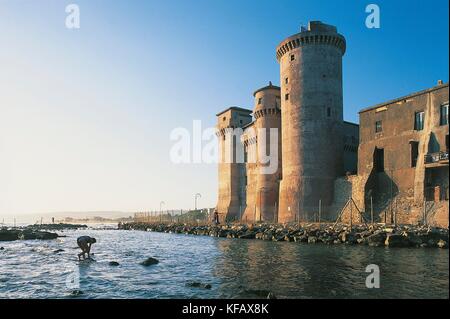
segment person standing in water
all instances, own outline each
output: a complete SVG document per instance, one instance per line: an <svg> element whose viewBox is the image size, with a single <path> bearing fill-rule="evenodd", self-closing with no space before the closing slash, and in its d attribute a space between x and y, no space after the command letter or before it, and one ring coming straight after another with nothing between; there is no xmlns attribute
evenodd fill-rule
<svg viewBox="0 0 450 319"><path fill-rule="evenodd" d="M86 253L88 257L88 259L90 259L90 255L91 245L95 243L96 243L96 239L92 237L88 236L82 236L77 239L77 243L78 245L82 251L79 255L78 253L78 259L81 260L81 256L83 256L83 260L87 259L86 258Z"/></svg>

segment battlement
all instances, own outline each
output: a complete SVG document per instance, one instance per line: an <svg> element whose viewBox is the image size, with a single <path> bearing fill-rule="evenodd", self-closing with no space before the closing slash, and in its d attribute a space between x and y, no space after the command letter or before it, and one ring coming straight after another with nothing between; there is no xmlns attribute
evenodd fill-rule
<svg viewBox="0 0 450 319"><path fill-rule="evenodd" d="M337 28L333 26L325 24L319 21L310 21L306 30L302 28L301 32L285 39L279 44L276 50L276 57L278 61L288 52L297 48L309 45L329 45L334 46L341 50L343 56L346 50L346 43L345 39L341 34L337 33Z"/></svg>

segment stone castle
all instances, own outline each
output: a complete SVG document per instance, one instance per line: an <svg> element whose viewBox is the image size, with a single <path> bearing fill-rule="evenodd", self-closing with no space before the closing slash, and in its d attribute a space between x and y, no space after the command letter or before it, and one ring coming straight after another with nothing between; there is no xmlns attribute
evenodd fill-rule
<svg viewBox="0 0 450 319"><path fill-rule="evenodd" d="M280 65L280 87L270 84L254 92L255 104L253 110L239 107L230 107L218 114L217 132L221 159L219 163L219 192L217 208L221 220L230 220L278 222L334 220L338 217L347 218L346 210L358 212L358 220L371 218L377 221L415 223L420 221L448 226L448 84L439 83L436 87L360 111L360 125L343 121L342 59L346 49L346 39L337 32L337 28L318 21L312 21L300 32L282 41L276 49L276 57ZM264 158L267 152L277 156L268 163ZM243 160L238 159L238 148L243 148ZM275 166L269 173L263 169L270 165Z"/></svg>

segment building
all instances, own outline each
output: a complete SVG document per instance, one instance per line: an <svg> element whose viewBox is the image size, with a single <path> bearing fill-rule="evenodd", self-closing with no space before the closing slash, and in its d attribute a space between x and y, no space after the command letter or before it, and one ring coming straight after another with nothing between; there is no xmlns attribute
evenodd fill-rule
<svg viewBox="0 0 450 319"><path fill-rule="evenodd" d="M360 195L358 199L363 210L373 209L378 220L390 222L395 221L402 223L414 223L421 220L425 214L431 224L436 223L443 225L448 224L449 174L449 161L448 157L449 143L448 109L449 101L449 85L440 83L437 86L368 108L360 111L360 142L358 156L358 176L363 182Z"/></svg>
<svg viewBox="0 0 450 319"><path fill-rule="evenodd" d="M219 164L219 196L217 209L222 220L265 221L270 222L315 221L320 213L322 220L334 220L346 209L348 201L352 198L357 211L362 211L361 219L374 217L377 221L414 223L424 219L431 223L448 226L448 84L442 84L424 91L364 109L360 113L360 125L343 121L342 60L346 47L345 38L337 32L337 28L314 20L299 33L285 39L276 49L276 58L280 65L280 87L270 84L254 92L254 110L232 107L218 114L218 133L221 160ZM267 152L271 155L267 162Z"/></svg>

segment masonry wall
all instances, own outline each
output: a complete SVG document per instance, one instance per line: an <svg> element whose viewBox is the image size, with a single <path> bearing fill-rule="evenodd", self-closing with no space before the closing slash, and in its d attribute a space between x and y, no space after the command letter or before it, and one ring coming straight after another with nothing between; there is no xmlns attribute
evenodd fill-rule
<svg viewBox="0 0 450 319"><path fill-rule="evenodd" d="M447 151L446 140L448 133L448 125L440 125L440 107L448 102L448 84L442 85L376 106L360 112L360 139L361 143L359 147L358 175L366 181L364 188L364 198L359 199L368 212L370 198L372 198L373 206L378 220L390 222L395 218L398 222L413 223L417 222L425 205L427 188L427 175L433 175L431 170L438 171L433 179L433 184L440 180L443 185L443 192L448 191L448 162L438 163L438 168L432 167L425 162L425 156L434 152ZM374 158L376 149L383 149L384 155L384 170L380 171L375 167L377 162ZM416 112L424 112L424 123L422 131L415 128L415 116ZM381 121L382 132L376 132L376 124ZM412 149L417 145L418 154L416 160Z"/></svg>

